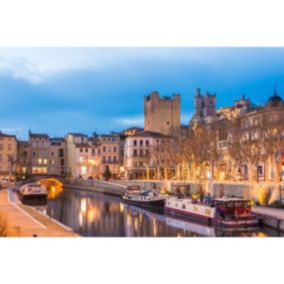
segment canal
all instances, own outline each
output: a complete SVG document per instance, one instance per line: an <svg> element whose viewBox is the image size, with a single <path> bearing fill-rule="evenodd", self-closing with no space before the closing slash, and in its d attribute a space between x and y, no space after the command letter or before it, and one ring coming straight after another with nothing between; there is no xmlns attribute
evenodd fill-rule
<svg viewBox="0 0 284 284"><path fill-rule="evenodd" d="M48 205L45 210L48 215L71 228L77 233L83 236L90 237L184 237L205 236L209 237L220 236L228 236L237 237L241 236L248 237L280 236L277 232L268 228L261 228L251 231L223 231L191 222L168 215L151 212L132 206L127 205L122 202L121 198L88 191L79 191L66 189L49 199Z"/></svg>

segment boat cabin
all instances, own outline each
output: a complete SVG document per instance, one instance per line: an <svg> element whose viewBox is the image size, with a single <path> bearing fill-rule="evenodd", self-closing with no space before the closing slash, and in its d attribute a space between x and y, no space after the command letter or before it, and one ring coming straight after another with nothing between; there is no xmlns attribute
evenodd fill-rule
<svg viewBox="0 0 284 284"><path fill-rule="evenodd" d="M213 207L217 208L216 209L216 212L219 217L224 217L222 218L229 217L233 218L232 217L236 218L247 217L252 214L251 213L251 201L237 198L219 198L213 200Z"/></svg>

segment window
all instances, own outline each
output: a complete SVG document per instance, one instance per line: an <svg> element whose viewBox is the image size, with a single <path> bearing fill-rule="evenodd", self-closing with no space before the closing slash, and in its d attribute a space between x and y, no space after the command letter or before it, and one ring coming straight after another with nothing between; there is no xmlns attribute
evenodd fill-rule
<svg viewBox="0 0 284 284"><path fill-rule="evenodd" d="M81 154L83 151L83 149L81 147L80 150Z"/></svg>
<svg viewBox="0 0 284 284"><path fill-rule="evenodd" d="M36 155L36 152L33 152L33 157L37 156Z"/></svg>
<svg viewBox="0 0 284 284"><path fill-rule="evenodd" d="M139 167L143 167L144 164L141 160L139 163Z"/></svg>
<svg viewBox="0 0 284 284"><path fill-rule="evenodd" d="M3 161L3 156L4 155L0 154L0 161Z"/></svg>
<svg viewBox="0 0 284 284"><path fill-rule="evenodd" d="M46 166L48 161L47 160L47 159L44 159L43 162Z"/></svg>
<svg viewBox="0 0 284 284"><path fill-rule="evenodd" d="M142 157L143 157L143 150L139 150L139 156Z"/></svg>
<svg viewBox="0 0 284 284"><path fill-rule="evenodd" d="M113 152L117 152L117 147L113 147Z"/></svg>
<svg viewBox="0 0 284 284"><path fill-rule="evenodd" d="M106 148L107 147L103 146L103 152L106 152Z"/></svg>
<svg viewBox="0 0 284 284"><path fill-rule="evenodd" d="M117 160L116 156L113 156L113 162L116 163L117 161Z"/></svg>
<svg viewBox="0 0 284 284"><path fill-rule="evenodd" d="M64 164L64 159L61 159L61 163L60 161L62 167Z"/></svg>
<svg viewBox="0 0 284 284"><path fill-rule="evenodd" d="M149 146L149 140L146 140L146 146Z"/></svg>
<svg viewBox="0 0 284 284"><path fill-rule="evenodd" d="M143 140L140 140L139 143L140 146L143 146Z"/></svg>
<svg viewBox="0 0 284 284"><path fill-rule="evenodd" d="M11 151L12 149L12 145L10 144L8 144L8 151Z"/></svg>
<svg viewBox="0 0 284 284"><path fill-rule="evenodd" d="M42 164L42 159L40 159L42 158L38 159L38 164Z"/></svg>
<svg viewBox="0 0 284 284"><path fill-rule="evenodd" d="M54 156L54 152L51 152L51 156L53 157Z"/></svg>
<svg viewBox="0 0 284 284"><path fill-rule="evenodd" d="M108 163L111 163L111 156L108 156Z"/></svg>
<svg viewBox="0 0 284 284"><path fill-rule="evenodd" d="M86 166L82 166L81 169L81 174L85 175L86 173L87 175L87 167Z"/></svg>
<svg viewBox="0 0 284 284"><path fill-rule="evenodd" d="M106 163L106 156L103 156L103 163Z"/></svg>
<svg viewBox="0 0 284 284"><path fill-rule="evenodd" d="M53 165L55 164L55 161L54 160L50 160L50 164Z"/></svg>
<svg viewBox="0 0 284 284"><path fill-rule="evenodd" d="M88 153L88 148L85 148L85 152Z"/></svg>
<svg viewBox="0 0 284 284"><path fill-rule="evenodd" d="M3 144L0 144L0 151L4 150L3 149Z"/></svg>
<svg viewBox="0 0 284 284"><path fill-rule="evenodd" d="M59 157L63 157L64 155L64 151L61 147L61 149L59 149Z"/></svg>
<svg viewBox="0 0 284 284"><path fill-rule="evenodd" d="M133 156L136 157L137 157L137 152L136 148L133 152Z"/></svg>
<svg viewBox="0 0 284 284"><path fill-rule="evenodd" d="M133 143L134 146L137 146L137 140L134 140Z"/></svg>

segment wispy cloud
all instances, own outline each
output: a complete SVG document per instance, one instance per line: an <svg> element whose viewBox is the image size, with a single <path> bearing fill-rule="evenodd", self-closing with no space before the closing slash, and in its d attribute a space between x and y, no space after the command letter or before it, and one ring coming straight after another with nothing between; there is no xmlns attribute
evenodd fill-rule
<svg viewBox="0 0 284 284"><path fill-rule="evenodd" d="M189 122L191 119L193 115L193 113L190 113L186 114L182 114L181 117L181 123L184 124L189 124Z"/></svg>
<svg viewBox="0 0 284 284"><path fill-rule="evenodd" d="M203 60L202 53L199 49L185 49L179 48L175 49L161 48L0 48L0 74L8 75L15 79L19 79L27 81L32 84L40 84L56 76L65 72L94 69L99 69L104 68L112 64L127 64L127 62L138 60L148 60L157 59L165 61L178 60L185 60L190 62Z"/></svg>
<svg viewBox="0 0 284 284"><path fill-rule="evenodd" d="M130 116L128 117L123 117L117 118L115 119L115 123L119 124L123 126L130 127L132 126L143 127L144 123L144 117L142 116Z"/></svg>

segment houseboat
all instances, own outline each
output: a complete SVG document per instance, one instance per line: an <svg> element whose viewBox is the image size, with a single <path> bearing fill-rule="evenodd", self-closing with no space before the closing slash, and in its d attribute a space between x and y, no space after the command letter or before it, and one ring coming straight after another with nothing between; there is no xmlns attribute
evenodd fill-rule
<svg viewBox="0 0 284 284"><path fill-rule="evenodd" d="M251 209L251 201L237 198L218 198L214 199L210 202L198 202L195 200L188 198L169 197L166 202L165 209L167 213L174 214L193 219L206 224L224 228L245 228L257 226L259 222L255 215L252 214Z"/></svg>
<svg viewBox="0 0 284 284"><path fill-rule="evenodd" d="M20 187L19 191L18 192L21 202L28 205L43 205L47 204L48 192L46 188L46 187L36 183L29 183Z"/></svg>
<svg viewBox="0 0 284 284"><path fill-rule="evenodd" d="M164 209L166 201L166 196L159 193L153 190L144 190L137 186L133 187L128 187L122 198L126 204L134 205L139 207L153 209Z"/></svg>

